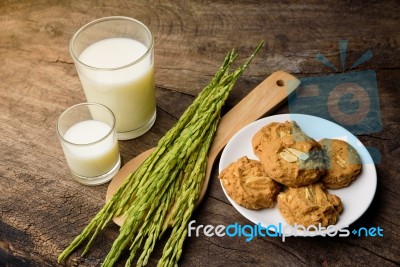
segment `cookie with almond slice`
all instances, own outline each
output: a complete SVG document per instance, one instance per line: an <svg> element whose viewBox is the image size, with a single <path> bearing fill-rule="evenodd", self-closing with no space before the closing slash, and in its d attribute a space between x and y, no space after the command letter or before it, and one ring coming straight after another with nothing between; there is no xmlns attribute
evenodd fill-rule
<svg viewBox="0 0 400 267"><path fill-rule="evenodd" d="M256 156L260 157L266 146L268 146L270 142L276 139L291 135L294 133L302 131L295 121L286 121L284 122L272 122L268 124L263 127L253 136L252 140L252 144L253 150Z"/></svg>
<svg viewBox="0 0 400 267"><path fill-rule="evenodd" d="M316 141L300 131L296 131L291 134L271 141L262 149L262 153L260 153L259 158L266 172L271 178L279 183L292 187L297 187L311 184L319 180L325 171L322 149L321 145Z"/></svg>
<svg viewBox="0 0 400 267"><path fill-rule="evenodd" d="M328 139L326 138L319 141L322 146L324 154L324 160L326 168L326 173L321 177L321 182L326 188L333 189L339 189L350 185L356 178L361 172L362 167L361 160L356 149L345 141L337 139Z"/></svg>
<svg viewBox="0 0 400 267"><path fill-rule="evenodd" d="M237 204L249 209L253 209L272 208L276 202L276 197L280 191L280 185L271 179L264 170L262 165L259 161L250 159L245 156L230 164L220 173L219 177L226 192Z"/></svg>
<svg viewBox="0 0 400 267"><path fill-rule="evenodd" d="M336 224L343 207L341 200L337 195L329 194L323 185L319 183L313 183L315 184L295 188L293 187L286 188L286 190L278 195L277 202L278 209L287 222L292 225L301 225L305 227L312 225L318 226L320 224L324 227Z"/></svg>

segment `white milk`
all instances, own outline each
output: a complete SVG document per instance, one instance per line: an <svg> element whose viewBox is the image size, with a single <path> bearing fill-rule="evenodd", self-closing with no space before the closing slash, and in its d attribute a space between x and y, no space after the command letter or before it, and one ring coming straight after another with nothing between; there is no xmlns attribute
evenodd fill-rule
<svg viewBox="0 0 400 267"><path fill-rule="evenodd" d="M107 173L114 168L119 161L119 157L118 142L113 134L106 135L112 130L109 125L101 121L93 120L86 120L78 123L69 128L63 136L66 141L76 144L74 145L63 142L63 148L67 162L72 172L80 176L89 177L96 177ZM101 138L107 135L103 140Z"/></svg>
<svg viewBox="0 0 400 267"><path fill-rule="evenodd" d="M155 96L154 70L152 56L149 55L140 61L132 65L124 68L119 68L129 64L138 59L145 54L147 50L146 46L135 40L127 38L109 38L97 42L91 45L84 50L79 57L79 60L86 65L98 68L110 68L99 70L100 69L80 68L79 74L88 102L95 102L103 104L110 108L113 112L116 118L116 129L118 133L130 132L148 124L155 116L156 107ZM120 69L108 70L112 68L118 68Z"/></svg>

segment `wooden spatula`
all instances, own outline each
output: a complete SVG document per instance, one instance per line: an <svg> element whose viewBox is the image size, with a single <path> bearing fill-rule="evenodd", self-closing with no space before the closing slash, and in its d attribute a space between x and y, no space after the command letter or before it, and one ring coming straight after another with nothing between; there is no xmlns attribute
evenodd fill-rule
<svg viewBox="0 0 400 267"><path fill-rule="evenodd" d="M300 81L293 76L283 71L278 71L273 73L255 88L227 113L221 119L219 125L209 152L205 179L198 199L196 205L198 205L203 199L207 189L214 161L220 153L222 149L236 132L248 124L271 112L281 104L299 85ZM114 177L109 185L106 196L106 200L110 199L117 190L128 175L137 169L140 165L150 154L155 149L153 148L140 154L125 164ZM114 221L119 225L123 224L120 218L115 218Z"/></svg>

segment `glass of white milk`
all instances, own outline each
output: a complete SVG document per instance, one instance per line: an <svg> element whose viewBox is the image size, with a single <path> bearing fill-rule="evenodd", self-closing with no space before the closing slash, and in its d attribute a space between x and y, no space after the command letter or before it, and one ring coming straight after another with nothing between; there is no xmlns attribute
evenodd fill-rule
<svg viewBox="0 0 400 267"><path fill-rule="evenodd" d="M112 110L116 118L116 132L119 140L125 140L137 137L148 131L154 123L156 118L156 105L154 71L154 41L152 33L142 22L128 17L114 16L97 19L87 24L77 31L70 42L70 52L75 64L87 101L104 104Z"/></svg>
<svg viewBox="0 0 400 267"><path fill-rule="evenodd" d="M73 106L64 111L60 116L57 122L57 133L61 143L68 166L73 176L78 182L88 185L97 185L105 183L112 179L119 169L121 165L117 136L115 127L116 125L116 120L112 111L104 105L97 103L82 103Z"/></svg>

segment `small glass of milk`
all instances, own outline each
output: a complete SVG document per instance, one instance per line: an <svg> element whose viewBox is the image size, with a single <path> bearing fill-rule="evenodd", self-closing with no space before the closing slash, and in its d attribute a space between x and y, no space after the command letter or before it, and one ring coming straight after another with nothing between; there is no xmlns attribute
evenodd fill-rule
<svg viewBox="0 0 400 267"><path fill-rule="evenodd" d="M151 32L142 22L128 17L114 16L97 19L87 24L77 31L70 42L70 52L75 64L87 101L104 104L112 110L116 118L116 127L118 139L125 140L137 137L148 131L154 123L156 118L156 105L154 71L154 40Z"/></svg>
<svg viewBox="0 0 400 267"><path fill-rule="evenodd" d="M112 179L119 169L121 165L117 136L115 127L116 121L114 114L108 107L98 103L82 103L73 106L64 111L60 116L57 122L57 133L61 143L68 166L73 176L78 182L88 185L97 185L105 183Z"/></svg>

